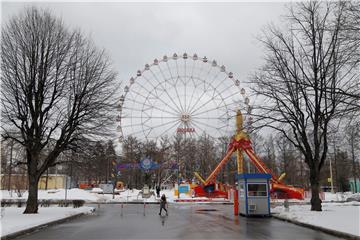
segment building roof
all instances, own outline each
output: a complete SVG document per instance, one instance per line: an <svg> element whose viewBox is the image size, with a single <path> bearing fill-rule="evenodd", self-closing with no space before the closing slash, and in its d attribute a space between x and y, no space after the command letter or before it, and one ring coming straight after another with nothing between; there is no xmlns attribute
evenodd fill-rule
<svg viewBox="0 0 360 240"><path fill-rule="evenodd" d="M261 173L244 173L242 174L235 174L235 178L236 180L243 179L270 179L272 177L271 174Z"/></svg>

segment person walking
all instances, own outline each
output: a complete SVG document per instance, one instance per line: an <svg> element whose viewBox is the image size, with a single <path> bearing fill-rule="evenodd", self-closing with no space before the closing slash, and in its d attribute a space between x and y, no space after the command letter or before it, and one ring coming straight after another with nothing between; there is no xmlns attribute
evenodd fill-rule
<svg viewBox="0 0 360 240"><path fill-rule="evenodd" d="M160 186L158 186L160 185L156 186L156 192L158 199L160 196Z"/></svg>
<svg viewBox="0 0 360 240"><path fill-rule="evenodd" d="M160 202L160 210L159 215L161 215L162 211L163 208L166 212L166 215L168 215L168 210L167 212L166 205L167 203L165 194L164 193L161 197Z"/></svg>

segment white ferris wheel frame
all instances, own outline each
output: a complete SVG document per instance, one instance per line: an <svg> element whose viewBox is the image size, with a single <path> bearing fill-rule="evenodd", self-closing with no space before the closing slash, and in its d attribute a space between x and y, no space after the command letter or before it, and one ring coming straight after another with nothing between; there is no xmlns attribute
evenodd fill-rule
<svg viewBox="0 0 360 240"><path fill-rule="evenodd" d="M166 84L167 80L174 80L176 77L176 82L182 78L188 78L194 81L200 81L212 88L216 92L221 83L216 86L212 86L210 82L205 79L200 78L200 74L193 76L195 63L192 65L191 76L186 76L186 61L185 62L185 76L179 75L178 63L177 61L181 59L185 60L202 61L201 72L205 68L206 64L211 64L209 69L213 68L217 69L217 75L213 77L212 82L216 79L218 75L222 73L225 77L223 81L230 79L233 83L233 86L239 90L234 92L242 97L244 106L242 108L244 116L249 116L251 110L250 101L244 88L240 86L240 81L234 77L233 73L226 70L226 66L217 64L216 60L209 61L207 57L199 58L197 54L190 56L186 53L178 56L175 52L171 57L164 56L160 60L156 59L150 64L146 64L142 70L138 70L135 77L131 77L128 84L124 88L124 93L120 98L117 109L119 113L116 120L119 124L116 129L120 133L119 142L123 141L125 136L123 131L124 127L122 125L123 119L127 118L124 114L124 108L127 96L131 90L131 87L143 78L156 92L157 86ZM146 91L148 95L137 92L136 94L145 99L145 103L132 99L134 103L142 105L142 109L136 109L142 114L137 118L141 118L141 123L137 124L140 129L136 132L127 135L134 135L138 134L142 135L145 139L154 138L149 136L150 132L155 128L165 125L156 126L148 126L142 121L145 106L175 116L168 117L174 119L166 125L171 124L170 128L166 128L163 134L167 133L169 129L178 126L176 133L182 133L191 135L198 135L194 128L200 129L203 133L202 125L216 129L220 134L220 129L225 126L216 127L212 126L207 126L207 123L196 120L196 116L200 114L197 112L203 105L197 106L197 102L190 109L186 109L186 91L184 95L185 99L185 108L181 103L177 105L167 91L164 91L174 106L161 99L154 93L140 84L137 84ZM232 115L230 116L225 100L222 96L220 91L217 94L225 106L228 117L222 119L227 122L236 115L236 109L231 109ZM168 108L166 109L147 104L149 97L153 98L157 98ZM177 69L177 75L173 78L169 65L169 61L174 61ZM144 72L150 71L154 78L158 82L153 84L150 79L146 78ZM170 72L171 78L166 78L160 64L167 65L166 71ZM157 68L162 76L157 77L151 68ZM251 124L251 117L248 117L245 122L246 127ZM144 126L148 127L150 130L148 134L145 133ZM167 118L162 116L154 117L147 114L149 118ZM181 99L175 86L176 98ZM218 116L213 116L214 119L223 120ZM174 110L181 113L174 114ZM225 98L233 97L233 94ZM185 82L185 92L186 90L186 80ZM206 91L201 94L205 95ZM208 74L212 70L208 70ZM163 78L162 82L159 78ZM233 108L240 108L238 106ZM191 93L194 94L195 90ZM157 138L162 136L157 136Z"/></svg>

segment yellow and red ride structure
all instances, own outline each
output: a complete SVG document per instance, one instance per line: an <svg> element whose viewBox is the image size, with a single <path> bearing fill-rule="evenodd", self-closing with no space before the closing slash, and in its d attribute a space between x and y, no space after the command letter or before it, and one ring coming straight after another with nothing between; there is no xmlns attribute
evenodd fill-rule
<svg viewBox="0 0 360 240"><path fill-rule="evenodd" d="M271 174L271 188L270 192L272 196L277 196L278 198L299 199L304 199L304 189L286 185L282 180L286 174L283 174L279 177L274 174L260 159L256 154L252 147L252 144L249 136L243 129L243 118L241 113L238 109L236 117L236 134L232 138L224 157L207 178L203 179L197 172L195 175L202 183L202 185L195 187L193 192L195 197L201 197L205 196L214 198L218 197L222 197L226 198L228 195L226 189L221 189L223 184L216 183L216 177L224 165L230 160L232 155L236 152L237 156L237 173L239 174L243 173L243 154L246 154L259 172L264 173Z"/></svg>

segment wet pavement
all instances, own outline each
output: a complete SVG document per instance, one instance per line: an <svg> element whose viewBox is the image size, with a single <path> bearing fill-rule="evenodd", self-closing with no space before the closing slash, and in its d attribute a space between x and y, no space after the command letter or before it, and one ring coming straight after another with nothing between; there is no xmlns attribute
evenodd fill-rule
<svg viewBox="0 0 360 240"><path fill-rule="evenodd" d="M239 216L233 216L233 205L187 205L173 204L169 206L169 216L165 216L164 211L162 216L158 215L159 209L159 205L146 205L145 211L143 205L133 204L123 205L123 211L120 204L100 205L93 215L83 216L65 223L50 227L16 239L37 240L83 240L102 239L106 240L125 239L250 239L278 239L285 240L312 239L317 240L324 239L328 240L339 239L330 235L271 218L246 218Z"/></svg>

